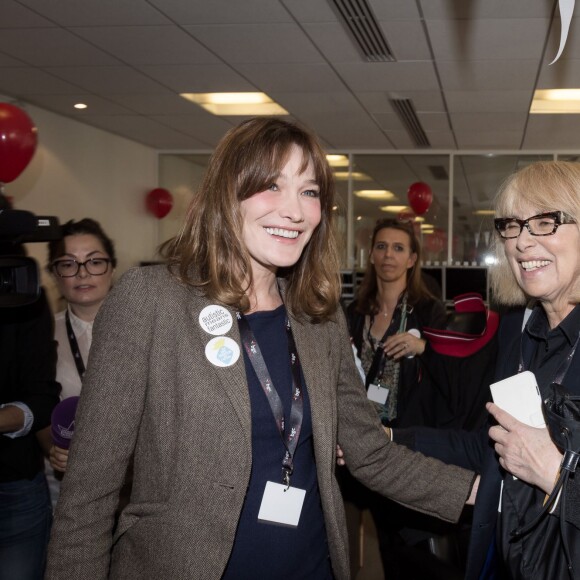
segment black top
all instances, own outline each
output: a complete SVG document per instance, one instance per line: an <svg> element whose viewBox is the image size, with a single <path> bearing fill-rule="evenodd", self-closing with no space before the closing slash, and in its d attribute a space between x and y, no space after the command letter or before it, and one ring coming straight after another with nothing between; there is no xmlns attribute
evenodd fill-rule
<svg viewBox="0 0 580 580"><path fill-rule="evenodd" d="M397 402L397 418L391 426L402 427L425 424L426 423L424 403L425 395L421 381L421 369L418 356L410 359L403 357L401 361L401 369L399 379L399 386ZM445 305L439 300L435 299L424 299L415 304L411 313L407 315L407 329L417 328L420 332L423 327L444 328L446 321ZM351 338L359 356L361 355L365 322L365 315L356 311L356 301L349 305L346 312Z"/></svg>
<svg viewBox="0 0 580 580"><path fill-rule="evenodd" d="M533 311L522 337L522 361L525 369L534 372L543 401L549 396L548 386L557 380L566 386L568 391L576 395L580 395L580 387L576 376L570 374L564 362L573 349L579 332L580 324L580 306L576 306L572 312L555 328L551 329L544 309L538 305ZM499 522L498 534L502 557L507 564L512 574L516 574L520 568L522 557L522 541L514 542L511 536L513 530L524 526L535 518L542 508L545 496L543 491L505 473L503 478L502 513ZM577 500L571 503L571 510L567 510L567 517L577 518L580 514L576 513ZM565 375L559 378L560 373Z"/></svg>
<svg viewBox="0 0 580 580"><path fill-rule="evenodd" d="M29 407L35 419L31 431L28 435L12 439L0 433L0 482L14 481L22 479L32 479L43 467L42 453L36 438L35 432L49 425L52 411L59 400L60 386L55 380L56 370L56 344L53 338L53 319L44 292L35 303L27 306L0 309L0 403L21 402Z"/></svg>
<svg viewBox="0 0 580 580"><path fill-rule="evenodd" d="M285 449L267 399L244 349L242 349L248 382L252 416L252 470L248 489L238 526L231 556L223 576L224 579L249 580L262 580L287 578L298 579L332 579L332 573L317 479L309 398L303 377L304 414L301 433L294 460L294 471L291 481L291 486L307 490L297 529L258 522L258 514L267 480L281 484L282 462ZM291 403L292 379L286 329L286 309L282 306L273 311L259 312L245 316L259 345L270 375L284 406L285 421L288 426Z"/></svg>
<svg viewBox="0 0 580 580"><path fill-rule="evenodd" d="M423 428L404 430L395 433L395 441L409 446L420 452L475 471L482 474L474 510L466 567L466 580L477 580L481 574L497 523L501 484L505 474L500 466L488 433L489 424L477 431L471 432ZM522 344L527 368L535 373L540 389L544 389L553 378L553 373L562 360L562 348L569 348L580 327L580 305L575 308L556 329L548 330L546 318L540 307L536 309L537 314L529 321L527 330L522 334L523 308L504 313L500 326L498 355L494 380L498 381L518 373L518 365ZM567 508L567 520L580 529L580 485L572 477L568 483L566 498ZM578 348L562 384L572 393L580 394L580 356Z"/></svg>

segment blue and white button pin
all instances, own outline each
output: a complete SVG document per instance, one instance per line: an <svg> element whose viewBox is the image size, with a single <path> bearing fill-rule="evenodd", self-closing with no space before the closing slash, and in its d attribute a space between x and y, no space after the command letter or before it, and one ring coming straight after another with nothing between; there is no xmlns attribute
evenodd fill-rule
<svg viewBox="0 0 580 580"><path fill-rule="evenodd" d="M240 347L234 340L228 337L220 336L212 339L208 342L205 348L205 355L209 362L218 367L228 367L236 363L240 355Z"/></svg>

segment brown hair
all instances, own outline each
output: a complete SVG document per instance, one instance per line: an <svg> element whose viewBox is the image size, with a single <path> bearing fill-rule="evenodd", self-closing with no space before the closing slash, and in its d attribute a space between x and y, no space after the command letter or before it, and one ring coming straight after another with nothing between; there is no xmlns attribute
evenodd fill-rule
<svg viewBox="0 0 580 580"><path fill-rule="evenodd" d="M80 235L91 235L98 239L111 261L112 268L116 268L117 260L113 241L106 234L99 222L90 218L85 218L78 221L70 220L60 227L61 239L50 241L48 245L48 269L50 270L53 262L58 258L65 254L65 238L69 236Z"/></svg>
<svg viewBox="0 0 580 580"><path fill-rule="evenodd" d="M384 229L393 229L401 231L407 234L409 238L411 253L415 253L417 257L414 265L407 270L407 288L408 304L413 305L424 299L436 298L428 289L423 281L421 274L421 246L411 223L390 218L384 218L377 221L372 234L370 246L372 250L379 232ZM375 266L369 260L364 277L357 293L356 304L357 311L364 314L376 314L380 308L377 298L378 286Z"/></svg>
<svg viewBox="0 0 580 580"><path fill-rule="evenodd" d="M285 301L295 316L305 315L314 320L324 320L329 318L337 308L340 292L338 259L332 225L334 190L333 175L317 138L305 128L277 118L255 118L246 121L229 131L220 142L210 159L204 179L193 197L180 233L164 247L163 253L167 257L170 269L181 281L202 289L209 298L244 311L250 307L246 292L252 284L250 258L247 250L241 241L243 223L240 202L264 190L277 178L295 144L303 151L302 171L312 162L317 183L320 187L321 221L296 264L280 273L287 280Z"/></svg>
<svg viewBox="0 0 580 580"><path fill-rule="evenodd" d="M553 211L563 211L576 219L580 224L580 163L557 161L543 161L533 163L519 170L507 178L500 188L495 200L495 217L512 217L526 206L537 208L538 212ZM519 286L506 258L504 248L504 240L496 234L493 244L493 249L495 253L496 263L490 270L494 300L505 305L522 305L527 303L529 298ZM580 303L580 279L570 297L572 303Z"/></svg>

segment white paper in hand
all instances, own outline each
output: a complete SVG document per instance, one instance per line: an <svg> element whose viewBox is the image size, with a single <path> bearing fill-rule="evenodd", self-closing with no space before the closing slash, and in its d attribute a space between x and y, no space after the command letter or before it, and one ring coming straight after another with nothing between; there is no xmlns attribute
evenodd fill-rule
<svg viewBox="0 0 580 580"><path fill-rule="evenodd" d="M542 412L541 397L534 374L529 371L524 371L501 381L491 384L490 387L494 403L520 421L528 425L539 428L545 427L545 420Z"/></svg>

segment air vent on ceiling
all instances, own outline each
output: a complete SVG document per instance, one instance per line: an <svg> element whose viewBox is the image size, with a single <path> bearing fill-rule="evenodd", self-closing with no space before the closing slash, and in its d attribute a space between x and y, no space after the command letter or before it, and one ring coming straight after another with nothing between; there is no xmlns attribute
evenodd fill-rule
<svg viewBox="0 0 580 580"><path fill-rule="evenodd" d="M428 168L434 180L443 181L448 181L448 175L447 171L445 167L440 165L436 166L429 165Z"/></svg>
<svg viewBox="0 0 580 580"><path fill-rule="evenodd" d="M414 108L412 101L409 99L402 99L397 98L393 99L388 99L407 130L416 146L421 147L429 147L431 146L427 136L421 125Z"/></svg>
<svg viewBox="0 0 580 580"><path fill-rule="evenodd" d="M374 16L371 8L366 0L332 0L348 30L352 35L367 61L372 62L390 62L396 60L380 27Z"/></svg>

